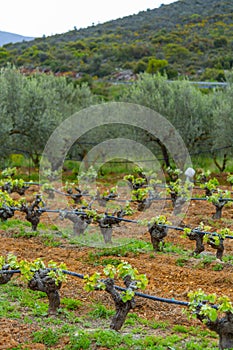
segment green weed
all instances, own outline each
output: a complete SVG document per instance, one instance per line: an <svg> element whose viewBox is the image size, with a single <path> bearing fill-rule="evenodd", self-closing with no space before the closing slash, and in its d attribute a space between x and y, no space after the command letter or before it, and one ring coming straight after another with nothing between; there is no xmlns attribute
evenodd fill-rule
<svg viewBox="0 0 233 350"><path fill-rule="evenodd" d="M185 326L181 325L176 325L171 329L175 332L184 333L189 333L189 329Z"/></svg>
<svg viewBox="0 0 233 350"><path fill-rule="evenodd" d="M183 267L189 260L189 259L185 257L181 257L177 259L175 263L177 266Z"/></svg>
<svg viewBox="0 0 233 350"><path fill-rule="evenodd" d="M212 267L213 272L214 271L220 271L224 269L224 265L220 263L218 263L216 264Z"/></svg>
<svg viewBox="0 0 233 350"><path fill-rule="evenodd" d="M74 310L80 308L81 305L82 307L82 302L79 300L74 299L70 298L62 298L61 301L62 304L65 305L66 309L70 310Z"/></svg>
<svg viewBox="0 0 233 350"><path fill-rule="evenodd" d="M159 329L164 329L164 330L168 328L169 324L166 322L151 321L149 324L152 329L157 329L161 328Z"/></svg>
<svg viewBox="0 0 233 350"><path fill-rule="evenodd" d="M24 227L19 227L19 231L18 233L14 233L12 236L15 238L23 237L25 238L29 238L36 237L40 234L39 233L38 231L30 231L32 230L28 231L23 228Z"/></svg>
<svg viewBox="0 0 233 350"><path fill-rule="evenodd" d="M106 319L114 315L114 310L110 310L106 308L103 304L97 303L99 304L97 304L93 306L93 310L89 312L89 314L91 317L96 319L101 318Z"/></svg>
<svg viewBox="0 0 233 350"><path fill-rule="evenodd" d="M57 344L60 338L60 336L53 330L49 328L41 331L36 331L38 332L33 333L33 342L37 343L41 343L48 346L52 346Z"/></svg>
<svg viewBox="0 0 233 350"><path fill-rule="evenodd" d="M90 349L91 344L91 340L90 339L89 334L86 333L82 331L80 331L76 334L71 336L69 345L64 348L67 350L81 350Z"/></svg>

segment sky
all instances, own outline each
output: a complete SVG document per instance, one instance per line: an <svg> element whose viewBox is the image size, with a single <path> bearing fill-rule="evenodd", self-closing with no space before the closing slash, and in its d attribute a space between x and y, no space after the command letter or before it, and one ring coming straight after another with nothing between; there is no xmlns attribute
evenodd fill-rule
<svg viewBox="0 0 233 350"><path fill-rule="evenodd" d="M87 0L4 0L0 0L0 31L5 31L26 36L39 37L63 33L75 28L85 28L93 24L103 23L107 21L130 15L136 14L141 11L157 8L162 4L166 5L176 1L174 0Z"/></svg>

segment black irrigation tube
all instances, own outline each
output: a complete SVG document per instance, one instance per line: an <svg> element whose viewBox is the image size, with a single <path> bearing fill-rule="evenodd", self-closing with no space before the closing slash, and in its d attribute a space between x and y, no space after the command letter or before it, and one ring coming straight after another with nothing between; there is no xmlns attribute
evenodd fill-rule
<svg viewBox="0 0 233 350"><path fill-rule="evenodd" d="M38 209L36 210L40 212L56 213L61 213L63 212L71 214L82 215L87 215L87 213L85 211L81 212L74 210L71 211L59 209ZM127 219L110 215L104 215L108 218L114 219L117 221L127 222L132 223L138 224L138 222L137 220ZM196 229L190 229L194 232L205 235L211 235L218 236L218 234L217 232L213 232L203 231ZM169 228L167 229L172 229L180 231L184 231L184 228L179 227L170 225L162 224L158 224L159 226ZM233 239L233 236L229 235L226 235L225 238L232 239ZM18 208L11 207L11 209L17 210L21 210Z"/></svg>
<svg viewBox="0 0 233 350"><path fill-rule="evenodd" d="M190 229L194 232L198 233L199 234L208 235L212 234L210 235L218 236L218 233L214 232L203 231L196 229ZM165 227L169 229L172 229L180 231L184 231L184 228L179 227L171 225L162 224L158 224L158 226ZM138 223L138 221L134 220L127 219L114 217L115 216L105 215L110 218L117 219L120 221L128 222L133 223L139 224ZM233 239L233 236L227 235L226 234L225 238Z"/></svg>
<svg viewBox="0 0 233 350"><path fill-rule="evenodd" d="M20 273L22 272L19 270L0 270L0 275L5 274L13 274L11 275L15 274Z"/></svg>
<svg viewBox="0 0 233 350"><path fill-rule="evenodd" d="M181 301L179 301L175 299L171 299L159 297L154 296L138 292L135 292L135 295L144 298L149 299L155 301L164 302L166 303L179 305L186 306L188 307L190 304L189 302ZM116 286L115 287L115 288L121 291L126 291L126 289L122 287Z"/></svg>
<svg viewBox="0 0 233 350"><path fill-rule="evenodd" d="M181 301L178 300L165 298L159 297L154 296L138 292L135 292L135 295L140 297L155 301L164 302L166 303L180 305L185 306L189 306L190 304L189 302ZM70 276L77 277L81 279L84 279L84 275L82 274L77 273L65 270L62 270L63 273ZM0 270L0 275L3 274L11 274L20 273L20 270ZM120 291L125 291L128 289L115 285L115 289L119 290ZM50 269L53 270L55 269Z"/></svg>
<svg viewBox="0 0 233 350"><path fill-rule="evenodd" d="M190 303L189 302L177 300L173 298L172 299L154 296L139 292L135 291L135 296L141 297L147 299L159 302L163 302L165 303L178 305L182 306L186 306L186 307L190 306ZM75 277L82 279L84 279L84 276L85 275L74 272L66 270L62 270L62 273ZM21 273L21 271L19 270L0 270L0 275L3 274L10 274ZM115 285L115 289L121 291L127 291L127 289L126 288ZM211 305L212 308L217 309L218 309L218 306L216 305ZM55 269L49 269L49 268L46 270L57 270ZM200 305L206 305L201 303L200 303Z"/></svg>

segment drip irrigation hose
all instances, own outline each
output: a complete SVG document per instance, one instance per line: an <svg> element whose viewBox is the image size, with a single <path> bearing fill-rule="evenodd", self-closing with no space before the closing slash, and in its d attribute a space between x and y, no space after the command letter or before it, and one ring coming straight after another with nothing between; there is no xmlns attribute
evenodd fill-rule
<svg viewBox="0 0 233 350"><path fill-rule="evenodd" d="M154 296L138 292L135 292L135 295L144 298L149 299L155 301L163 302L173 304L185 306L189 306L189 303L184 301L177 301L179 300L165 298L159 297ZM62 270L63 273L67 275L68 275L82 279L84 279L84 275L78 273L65 270ZM3 274L11 274L20 273L20 270L0 270L0 275ZM115 285L115 289L119 290L120 291L127 291L127 289L119 286ZM50 270L57 270L55 269L47 269Z"/></svg>
<svg viewBox="0 0 233 350"><path fill-rule="evenodd" d="M177 300L173 298L170 299L168 298L159 297L135 291L135 296L136 296L151 300L161 302L178 305L184 306L188 307L190 304L189 302ZM62 270L63 273L67 275L68 275L82 279L84 279L84 275L79 273L73 272L66 270ZM0 270L0 275L3 274L9 274L20 273L20 270ZM115 285L115 289L121 291L127 291L127 289L126 288ZM212 305L210 306L218 310L218 306L216 305ZM53 268L53 269L50 268L46 269L49 271L53 270L53 271L57 269ZM201 303L200 303L200 305L206 305Z"/></svg>
<svg viewBox="0 0 233 350"><path fill-rule="evenodd" d="M53 209L40 208L42 209L37 209L38 212L47 213L45 212L52 213L61 213L63 212L71 214L81 215L85 216L88 214L84 211L82 211L80 212L76 210L71 211L58 209L51 210ZM138 221L136 220L127 219L110 215L105 215L106 218L114 219L115 220L120 222L120 221L138 224ZM193 232L204 235L209 235L218 236L218 234L217 232L213 232L203 231L196 229L192 229ZM158 224L158 226L165 227L169 229L172 229L180 231L184 231L184 228L179 227L171 225L162 224ZM226 235L225 238L232 239L233 239L233 236L229 235ZM14 210L21 210L18 208L12 207L8 207Z"/></svg>

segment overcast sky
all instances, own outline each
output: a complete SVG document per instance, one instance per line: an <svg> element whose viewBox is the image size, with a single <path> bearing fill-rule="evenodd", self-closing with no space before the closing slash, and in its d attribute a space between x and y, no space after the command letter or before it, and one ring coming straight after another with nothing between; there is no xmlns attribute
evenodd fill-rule
<svg viewBox="0 0 233 350"><path fill-rule="evenodd" d="M157 8L162 4L169 4L176 1L174 0L99 0L67 0L63 1L59 0L0 0L0 31L5 31L26 36L40 37L44 35L48 36L59 33L63 33L74 29L75 25L79 29L95 24L101 23L129 15L136 14L140 11Z"/></svg>

